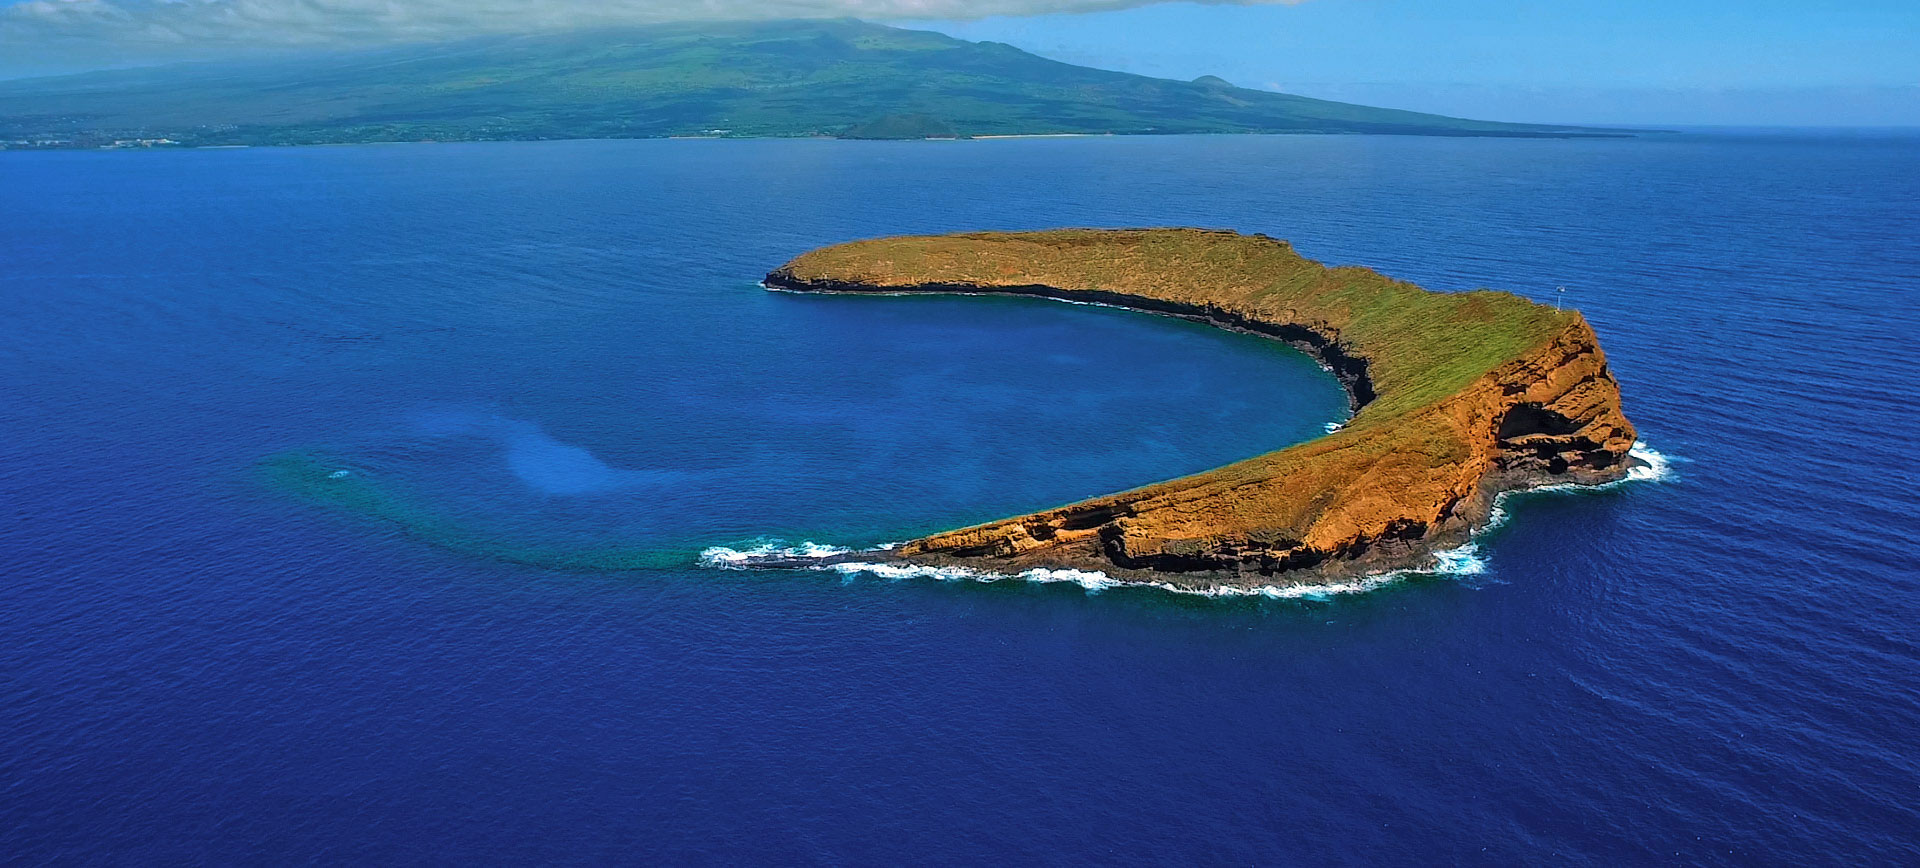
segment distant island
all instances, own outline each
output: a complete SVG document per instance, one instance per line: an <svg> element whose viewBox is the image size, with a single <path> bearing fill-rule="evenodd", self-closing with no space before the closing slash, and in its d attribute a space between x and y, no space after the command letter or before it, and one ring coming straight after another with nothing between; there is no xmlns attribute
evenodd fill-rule
<svg viewBox="0 0 1920 868"><path fill-rule="evenodd" d="M185 64L0 82L0 148L189 147L383 142L675 137L823 137L905 139L1077 134L1299 133L1530 137L1619 136L1632 131L1480 121L1336 102L1235 86L1215 76L1177 82L1047 60L1012 47L850 20L659 25L621 30L486 38L265 61Z"/></svg>
<svg viewBox="0 0 1920 868"><path fill-rule="evenodd" d="M767 275L770 289L827 293L949 293L1017 295L1106 304L1171 315L1286 341L1318 358L1347 388L1355 415L1324 437L1203 473L1054 509L918 539L892 549L806 558L784 554L743 561L741 566L794 567L853 561L964 567L1002 574L1037 568L1101 571L1114 579L1202 591L1335 581L1360 574L1433 565L1435 551L1459 545L1490 519L1497 494L1552 484L1595 484L1621 479L1634 464L1635 427L1622 414L1619 392L1593 330L1580 313L1543 306L1503 291L1437 293L1358 267L1329 268L1298 255L1288 243L1270 237L1193 229L1075 230L887 238L849 243L807 253Z"/></svg>

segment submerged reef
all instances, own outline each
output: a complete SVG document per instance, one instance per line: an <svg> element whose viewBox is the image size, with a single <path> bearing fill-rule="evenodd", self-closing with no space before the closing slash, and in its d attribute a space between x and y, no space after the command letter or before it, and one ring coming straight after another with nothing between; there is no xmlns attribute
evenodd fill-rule
<svg viewBox="0 0 1920 868"><path fill-rule="evenodd" d="M853 242L807 253L767 275L768 288L798 292L889 294L926 293L1019 295L1116 306L1174 316L1285 341L1314 356L1340 380L1351 398L1353 418L1328 435L1217 469L1036 513L940 533L883 550L746 558L738 567L817 567L856 562L961 568L999 575L1040 569L1096 571L1114 580L1197 591L1331 583L1384 571L1426 568L1489 521L1499 494L1549 485L1600 484L1622 479L1634 467L1635 429L1621 411L1619 390L1586 318L1500 291L1434 292L1358 267L1328 267L1298 255L1287 242L1269 237L1198 229L1070 230L886 238Z"/></svg>
<svg viewBox="0 0 1920 868"><path fill-rule="evenodd" d="M407 536L470 556L559 570L594 571L672 568L685 565L690 546L546 545L511 540L509 535L489 531L453 516L406 492L394 482L362 468L347 455L324 449L309 448L286 451L267 456L254 467L260 482L271 490L345 514L387 523Z"/></svg>

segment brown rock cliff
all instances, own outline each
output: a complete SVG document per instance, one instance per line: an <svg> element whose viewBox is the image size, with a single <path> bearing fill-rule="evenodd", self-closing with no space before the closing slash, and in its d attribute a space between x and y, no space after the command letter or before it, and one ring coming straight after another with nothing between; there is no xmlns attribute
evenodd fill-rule
<svg viewBox="0 0 1920 868"><path fill-rule="evenodd" d="M1122 580L1159 582L1198 590L1324 581L1365 572L1426 565L1434 550L1459 544L1487 520L1497 493L1551 483L1602 483L1625 475L1635 435L1595 335L1583 317L1496 292L1434 293L1359 268L1328 268L1300 257L1282 240L1222 232L1170 229L988 233L854 242L809 253L767 276L770 288L810 292L1015 294L1105 303L1182 317L1285 340L1322 360L1347 386L1357 413L1335 433L1214 470L1053 509L917 539L879 556L893 560L1007 572L1034 567L1097 569Z"/></svg>

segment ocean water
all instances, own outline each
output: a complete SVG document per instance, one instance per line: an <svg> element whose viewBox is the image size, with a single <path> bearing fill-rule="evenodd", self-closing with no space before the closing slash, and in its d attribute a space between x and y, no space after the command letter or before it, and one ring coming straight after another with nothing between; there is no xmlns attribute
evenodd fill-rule
<svg viewBox="0 0 1920 868"><path fill-rule="evenodd" d="M1598 142L1312 137L1129 138L938 143L646 141L0 155L0 851L23 863L644 862L662 863L1635 862L1912 864L1920 859L1920 608L1912 412L1920 402L1920 137L1751 131ZM1508 499L1508 519L1440 575L1411 576L1348 594L1211 599L1083 582L955 581L854 572L738 572L700 566L703 549L803 544L870 545L1166 478L1312 437L1346 411L1333 380L1291 349L1160 317L1029 299L792 297L756 287L763 272L818 244L891 233L1060 226L1198 225L1273 233L1324 262L1365 264L1439 290L1491 286L1579 306L1597 327L1647 445L1669 463L1661 480Z"/></svg>

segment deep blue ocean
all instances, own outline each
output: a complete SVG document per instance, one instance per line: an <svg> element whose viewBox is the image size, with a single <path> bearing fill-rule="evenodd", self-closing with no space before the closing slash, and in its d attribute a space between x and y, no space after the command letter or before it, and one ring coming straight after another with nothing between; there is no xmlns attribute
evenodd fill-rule
<svg viewBox="0 0 1920 868"><path fill-rule="evenodd" d="M1920 863L1920 572L1915 566L1920 358L1920 135L1753 131L1594 142L1328 137L1109 138L943 143L652 140L0 155L0 852L7 861L139 864L434 863L1798 863ZM1349 595L1212 599L1145 589L706 569L695 562L708 546L874 544L1190 473L1314 436L1346 411L1333 379L1291 348L1159 317L1028 299L794 297L758 288L763 273L813 246L879 234L1063 226L1200 225L1276 234L1323 262L1364 264L1435 289L1501 288L1580 307L1595 324L1646 444L1672 462L1664 480L1509 499L1511 519L1479 541L1471 568Z"/></svg>

